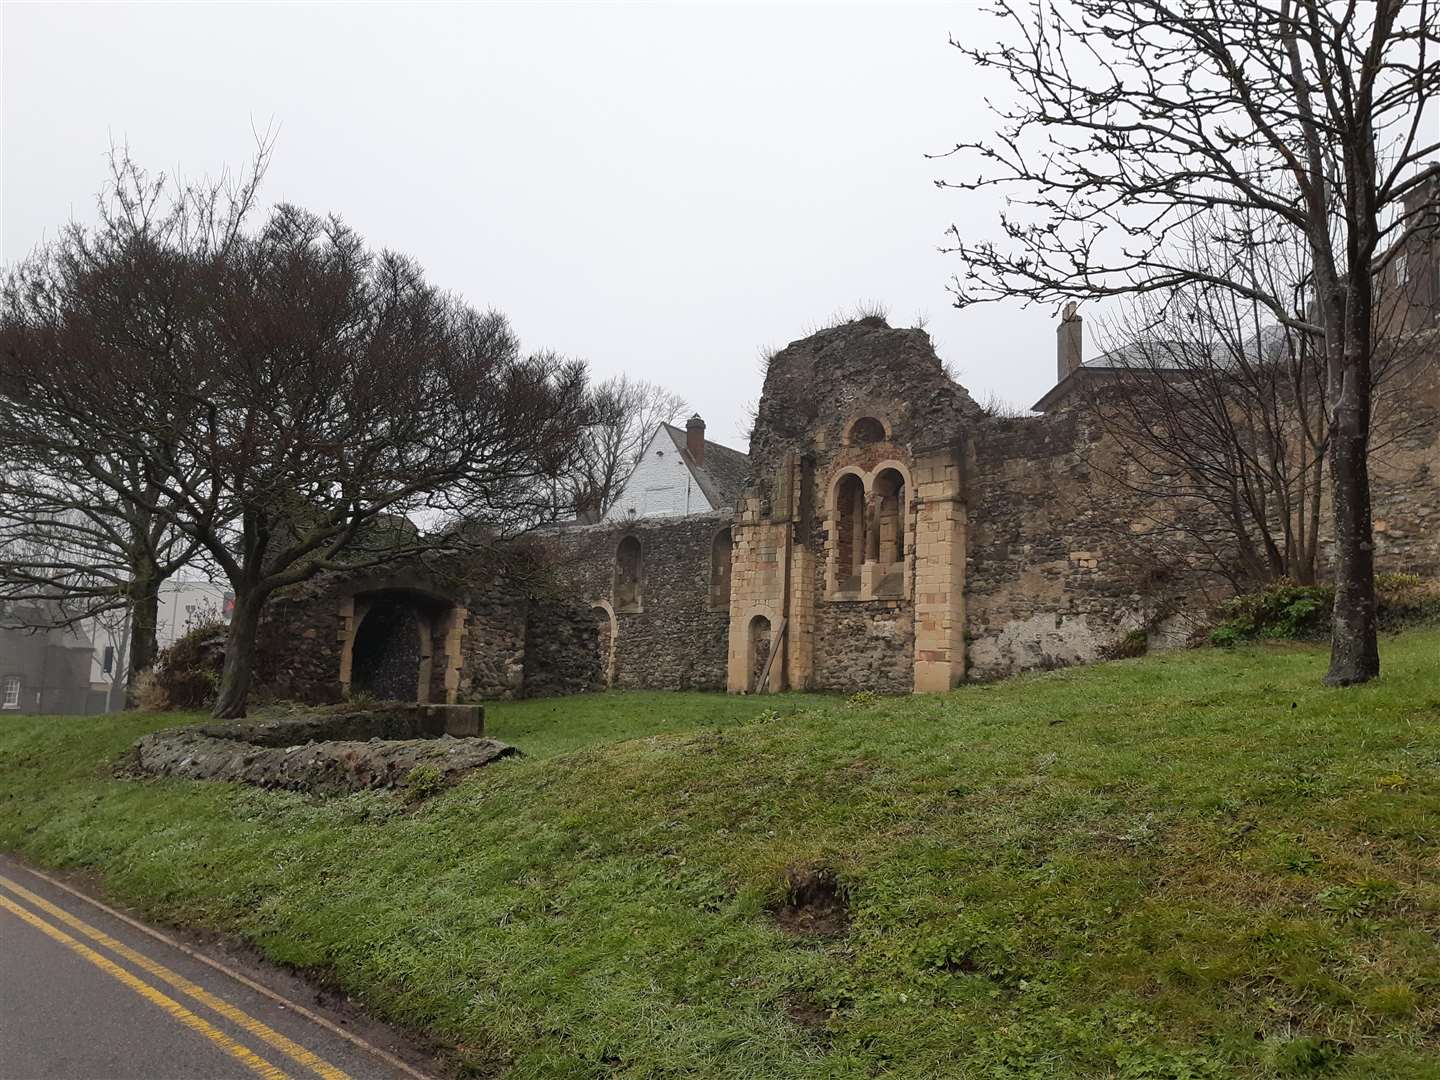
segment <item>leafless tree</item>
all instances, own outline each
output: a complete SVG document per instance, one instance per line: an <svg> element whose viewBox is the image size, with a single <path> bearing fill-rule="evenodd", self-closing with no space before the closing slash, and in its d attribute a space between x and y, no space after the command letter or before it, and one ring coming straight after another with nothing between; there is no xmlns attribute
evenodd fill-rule
<svg viewBox="0 0 1440 1080"><path fill-rule="evenodd" d="M123 608L131 614L126 680L150 666L157 652L156 624L161 583L192 558L200 546L155 509L168 501L163 487L134 445L162 430L136 431L124 442L106 442L93 430L85 413L34 409L9 392L14 374L12 349L21 335L59 355L73 348L106 358L90 375L109 380L118 372L164 372L183 362L196 304L191 265L230 251L251 211L270 155L270 139L262 138L248 167L236 176L195 182L148 174L122 147L111 148L109 180L98 201L98 226L71 225L8 274L0 298L0 557L0 598L40 603L16 605L15 610L42 614L51 624L73 624Z"/></svg>
<svg viewBox="0 0 1440 1080"><path fill-rule="evenodd" d="M1350 684L1374 678L1379 671L1374 602L1373 547L1367 462L1376 317L1373 276L1400 240L1440 215L1434 198L1406 208L1405 197L1424 182L1419 167L1440 150L1428 113L1440 84L1434 0L1323 3L1317 0L1001 0L994 9L1006 25L1002 45L953 44L975 64L1000 72L1009 83L992 105L999 128L983 141L958 144L952 152L979 156L976 175L940 186L1004 189L1008 197L998 243L955 235L951 248L967 265L953 286L957 305L1015 296L1043 302L1167 291L1200 283L1220 287L1265 307L1279 323L1310 337L1324 354L1337 583L1329 683ZM1304 238L1312 285L1302 308L1250 277L1247 252L1271 233L1249 228L1263 221ZM1227 242L1229 255L1199 268L1185 259L1175 234L1198 226Z"/></svg>
<svg viewBox="0 0 1440 1080"><path fill-rule="evenodd" d="M591 393L596 420L581 438L577 467L567 479L568 498L582 520L599 520L612 506L639 462L647 443L659 424L675 420L687 407L683 398L658 385L621 374L597 384Z"/></svg>
<svg viewBox="0 0 1440 1080"><path fill-rule="evenodd" d="M97 487L141 508L200 548L235 593L215 716L243 716L251 683L258 623L273 594L322 572L476 547L535 524L554 511L549 491L572 462L592 412L583 365L546 355L526 355L502 315L478 312L431 286L413 262L389 252L373 252L342 222L281 205L254 234L239 232L225 248L197 254L164 247L192 284L172 353L120 354L76 311L61 303L52 321L18 322L6 335L0 397L35 445L82 464ZM136 475L114 471L90 447L140 465ZM416 517L429 523L424 531L407 524Z"/></svg>

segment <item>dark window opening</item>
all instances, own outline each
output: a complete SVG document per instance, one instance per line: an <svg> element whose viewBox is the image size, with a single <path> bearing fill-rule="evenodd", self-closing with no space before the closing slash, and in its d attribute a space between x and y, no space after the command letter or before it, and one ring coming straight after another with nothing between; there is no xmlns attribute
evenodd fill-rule
<svg viewBox="0 0 1440 1080"><path fill-rule="evenodd" d="M715 608L728 608L730 600L733 545L732 529L727 527L719 532L715 537L712 546L710 577L710 607Z"/></svg>
<svg viewBox="0 0 1440 1080"><path fill-rule="evenodd" d="M614 605L618 611L641 611L643 599L643 555L640 541L635 536L627 536L620 543L617 549L614 584L613 589Z"/></svg>

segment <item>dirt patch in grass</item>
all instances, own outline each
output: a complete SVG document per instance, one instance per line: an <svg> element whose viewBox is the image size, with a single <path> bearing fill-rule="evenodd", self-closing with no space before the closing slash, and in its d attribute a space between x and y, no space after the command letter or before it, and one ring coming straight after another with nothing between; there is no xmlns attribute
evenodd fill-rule
<svg viewBox="0 0 1440 1080"><path fill-rule="evenodd" d="M829 1033L828 1029L829 1011L809 994L801 992L789 992L781 999L781 1008L786 1018L817 1041L823 1043L829 1043Z"/></svg>
<svg viewBox="0 0 1440 1080"><path fill-rule="evenodd" d="M843 889L833 871L826 869L792 870L787 873L785 898L769 910L778 927L792 935L805 938L833 938L842 936L849 930L850 916Z"/></svg>

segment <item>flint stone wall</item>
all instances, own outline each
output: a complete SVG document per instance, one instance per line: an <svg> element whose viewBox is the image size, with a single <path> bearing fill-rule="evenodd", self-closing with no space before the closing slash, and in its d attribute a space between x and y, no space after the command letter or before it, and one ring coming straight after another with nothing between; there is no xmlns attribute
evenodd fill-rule
<svg viewBox="0 0 1440 1080"><path fill-rule="evenodd" d="M723 512L681 517L659 517L560 529L543 540L556 576L573 604L590 607L602 601L614 608L616 624L614 679L615 687L678 690L721 690L725 689L729 616L728 603L711 605L711 556L716 535L731 525L731 514ZM618 545L628 535L640 540L642 555L641 601L638 610L627 610L614 604L614 574ZM609 618L591 610L589 640L599 654L602 626Z"/></svg>
<svg viewBox="0 0 1440 1080"><path fill-rule="evenodd" d="M358 632L344 616L346 600L373 594L415 594L417 606L433 617L429 698L431 702L489 700L579 692L603 687L604 669L587 604L575 603L559 590L532 550L515 552L509 565L485 565L459 561L424 568L403 564L362 572L325 574L277 595L264 615L257 640L256 699L325 704L342 700L341 668L347 634ZM445 634L454 612L464 611L463 631L458 640L458 663L448 684Z"/></svg>

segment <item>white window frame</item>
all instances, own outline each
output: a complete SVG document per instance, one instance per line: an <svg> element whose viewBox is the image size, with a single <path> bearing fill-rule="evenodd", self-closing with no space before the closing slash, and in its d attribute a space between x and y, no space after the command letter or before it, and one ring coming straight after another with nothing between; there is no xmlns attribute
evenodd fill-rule
<svg viewBox="0 0 1440 1080"><path fill-rule="evenodd" d="M4 678L0 683L0 709L16 710L20 709L20 697L22 686L21 677L12 675Z"/></svg>

